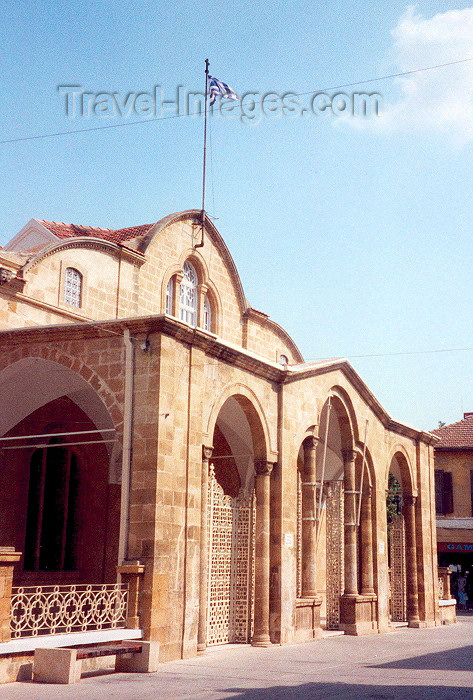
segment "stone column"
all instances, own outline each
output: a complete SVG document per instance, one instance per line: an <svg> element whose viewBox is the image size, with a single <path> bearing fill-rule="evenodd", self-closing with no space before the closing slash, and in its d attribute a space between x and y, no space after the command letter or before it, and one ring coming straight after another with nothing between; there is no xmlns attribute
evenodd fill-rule
<svg viewBox="0 0 473 700"><path fill-rule="evenodd" d="M197 652L202 654L205 650L207 645L207 615L208 593L208 487L209 461L212 455L213 447L202 446L201 503L200 551L199 592L199 614L198 629Z"/></svg>
<svg viewBox="0 0 473 700"><path fill-rule="evenodd" d="M127 617L126 628L137 629L141 628L139 613L140 584L143 576L145 567L138 561L125 561L123 564L117 567L117 571L123 582L128 585L128 596Z"/></svg>
<svg viewBox="0 0 473 700"><path fill-rule="evenodd" d="M274 465L264 460L255 461L256 522L255 527L255 577L254 630L252 646L266 647L271 644L269 633L269 610L270 600L269 596L270 574L270 474Z"/></svg>
<svg viewBox="0 0 473 700"><path fill-rule="evenodd" d="M357 516L356 505L355 480L355 468L356 452L352 449L343 451L344 465L344 550L345 586L344 595L358 595L357 572L357 531L356 520Z"/></svg>
<svg viewBox="0 0 473 700"><path fill-rule="evenodd" d="M420 624L418 594L417 561L415 511L416 496L408 495L403 495L403 512L405 523L406 553L406 573L407 595L407 612L408 626L417 628Z"/></svg>
<svg viewBox="0 0 473 700"><path fill-rule="evenodd" d="M184 276L183 272L181 271L174 276L175 282L174 287L173 310L173 316L180 319L180 285Z"/></svg>
<svg viewBox="0 0 473 700"><path fill-rule="evenodd" d="M302 477L302 588L302 597L316 597L317 593L316 576L316 539L317 527L315 514L316 510L316 449L317 441L315 437L309 437L304 440L303 446L304 450L304 469Z"/></svg>
<svg viewBox="0 0 473 700"><path fill-rule="evenodd" d="M10 620L11 614L11 605L12 585L14 565L18 562L21 557L21 552L15 551L14 547L8 547L4 546L0 548L0 642L8 642L11 638Z"/></svg>
<svg viewBox="0 0 473 700"><path fill-rule="evenodd" d="M203 282L197 286L198 302L198 324L197 322L198 327L203 328L204 326L204 304L206 295L208 291L208 287Z"/></svg>
<svg viewBox="0 0 473 700"><path fill-rule="evenodd" d="M373 549L372 524L372 486L365 487L362 499L361 516L361 595L374 595L374 589Z"/></svg>

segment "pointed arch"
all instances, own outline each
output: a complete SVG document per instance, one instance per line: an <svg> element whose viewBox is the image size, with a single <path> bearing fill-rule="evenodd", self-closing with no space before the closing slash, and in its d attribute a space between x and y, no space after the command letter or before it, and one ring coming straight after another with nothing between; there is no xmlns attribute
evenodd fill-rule
<svg viewBox="0 0 473 700"><path fill-rule="evenodd" d="M393 473L395 477L399 479L404 494L417 496L417 486L410 457L406 449L402 444L398 443L391 450L387 464L385 474L385 488L388 489L389 472Z"/></svg>
<svg viewBox="0 0 473 700"><path fill-rule="evenodd" d="M204 418L204 429L203 440L204 444L210 444L221 408L229 398L234 398L240 405L248 419L251 427L255 430L253 437L256 441L255 452L255 459L262 460L277 461L277 450L272 449L271 444L272 442L267 419L264 410L260 401L256 394L250 389L244 385L239 383L228 384L220 394L218 398L212 405L206 418Z"/></svg>

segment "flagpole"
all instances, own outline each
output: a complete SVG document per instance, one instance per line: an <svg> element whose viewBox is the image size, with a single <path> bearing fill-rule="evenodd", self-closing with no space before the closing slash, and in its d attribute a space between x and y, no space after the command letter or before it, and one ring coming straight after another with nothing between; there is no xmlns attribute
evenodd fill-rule
<svg viewBox="0 0 473 700"><path fill-rule="evenodd" d="M202 247L204 243L205 207L205 198L206 176L206 152L207 148L206 144L207 138L207 105L208 87L209 65L209 60L205 59L205 87L204 110L204 124L203 147L203 163L202 186L202 197L201 220L201 242L195 245L194 248Z"/></svg>

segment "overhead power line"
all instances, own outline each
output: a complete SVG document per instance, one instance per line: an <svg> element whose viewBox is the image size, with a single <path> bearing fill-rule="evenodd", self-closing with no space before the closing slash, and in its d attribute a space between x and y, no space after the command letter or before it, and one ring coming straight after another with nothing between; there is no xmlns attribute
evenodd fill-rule
<svg viewBox="0 0 473 700"><path fill-rule="evenodd" d="M199 112L187 113L163 116L147 119L138 120L81 129L55 132L44 134L12 138L8 139L0 140L0 144L4 144L49 138L74 134L139 125L190 116L194 116L201 113ZM473 61L473 57L445 63L382 76L323 88L316 88L308 92L296 93L291 93L298 97L350 87L361 85L432 70Z"/></svg>
<svg viewBox="0 0 473 700"><path fill-rule="evenodd" d="M350 359L368 358L377 357L403 356L410 355L419 355L440 353L473 351L473 347L467 347L463 348L457 348L437 349L413 351L405 351L382 353L376 353L355 355L347 354L343 355L343 358ZM313 358L305 362L318 362L326 360L331 360L342 359L341 355L339 358L330 357L322 358Z"/></svg>

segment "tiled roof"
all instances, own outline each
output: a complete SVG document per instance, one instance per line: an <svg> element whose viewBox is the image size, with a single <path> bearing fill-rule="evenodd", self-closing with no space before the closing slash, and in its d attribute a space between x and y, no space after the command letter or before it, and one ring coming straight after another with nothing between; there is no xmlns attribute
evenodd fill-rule
<svg viewBox="0 0 473 700"><path fill-rule="evenodd" d="M55 222L42 220L38 220L41 224L59 238L64 239L87 236L104 239L114 243L124 242L146 234L153 224L140 225L116 230L70 224L62 222Z"/></svg>
<svg viewBox="0 0 473 700"><path fill-rule="evenodd" d="M467 449L468 448L473 449L473 414L467 414L463 420L431 431L434 435L439 436L440 440L435 446L436 449L449 448Z"/></svg>

